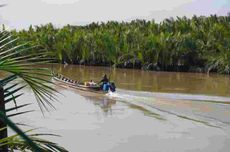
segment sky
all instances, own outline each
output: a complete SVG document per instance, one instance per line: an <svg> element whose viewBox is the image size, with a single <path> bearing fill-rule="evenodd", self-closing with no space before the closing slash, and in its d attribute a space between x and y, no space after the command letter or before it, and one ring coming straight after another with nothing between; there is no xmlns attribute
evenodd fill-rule
<svg viewBox="0 0 230 152"><path fill-rule="evenodd" d="M53 23L56 27L60 27L67 24L76 25L85 25L94 22L121 21L130 21L134 19L142 19L151 20L153 19L157 22L159 22L166 18L180 16L184 16L191 17L194 15L201 16L199 15L209 16L210 14L225 15L230 11L230 0L0 0L0 4L6 4L6 6L0 8L0 23L5 24L7 28L12 29L20 29L27 28L31 25L39 25L49 23Z"/></svg>

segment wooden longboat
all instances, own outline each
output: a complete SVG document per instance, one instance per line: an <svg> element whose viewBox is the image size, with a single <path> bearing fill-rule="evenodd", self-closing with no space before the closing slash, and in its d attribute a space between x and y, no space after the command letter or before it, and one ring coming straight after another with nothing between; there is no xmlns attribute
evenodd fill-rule
<svg viewBox="0 0 230 152"><path fill-rule="evenodd" d="M87 86L83 84L85 83L78 82L74 80L68 78L62 79L63 77L61 78L55 75L52 76L53 80L57 81L57 82L62 84L63 85L67 86L74 89L85 91L97 93L101 94L105 94L109 92L105 91L104 92L98 84L91 86Z"/></svg>

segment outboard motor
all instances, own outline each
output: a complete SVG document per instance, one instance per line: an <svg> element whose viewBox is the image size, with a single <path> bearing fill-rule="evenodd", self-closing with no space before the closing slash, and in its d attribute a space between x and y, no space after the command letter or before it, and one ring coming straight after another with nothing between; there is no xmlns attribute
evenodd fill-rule
<svg viewBox="0 0 230 152"><path fill-rule="evenodd" d="M110 84L108 83L104 83L103 86L103 91L109 91Z"/></svg>
<svg viewBox="0 0 230 152"><path fill-rule="evenodd" d="M110 89L111 92L115 92L116 91L116 87L114 82L111 82L110 87L109 85Z"/></svg>

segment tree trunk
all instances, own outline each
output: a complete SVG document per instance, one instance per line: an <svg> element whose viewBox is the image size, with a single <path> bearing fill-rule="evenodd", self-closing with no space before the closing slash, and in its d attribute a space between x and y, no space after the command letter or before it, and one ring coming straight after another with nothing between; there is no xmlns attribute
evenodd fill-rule
<svg viewBox="0 0 230 152"><path fill-rule="evenodd" d="M7 136L7 128L6 128L7 126L1 118L0 119L0 128L5 128L5 129L0 131L0 139L6 138ZM0 110L3 112L5 112L5 108L4 97L4 91L2 87L0 87ZM5 144L5 146L0 146L0 152L8 152L8 148Z"/></svg>

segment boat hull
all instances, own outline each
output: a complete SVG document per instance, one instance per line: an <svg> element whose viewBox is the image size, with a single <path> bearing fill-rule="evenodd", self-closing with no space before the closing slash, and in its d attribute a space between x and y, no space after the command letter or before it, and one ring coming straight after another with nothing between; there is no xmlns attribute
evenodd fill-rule
<svg viewBox="0 0 230 152"><path fill-rule="evenodd" d="M54 80L62 84L63 85L70 87L70 88L79 90L84 91L97 93L101 94L105 94L108 93L108 92L101 90L100 86L86 86L79 84L68 82L63 80L56 77L53 77L53 81Z"/></svg>

